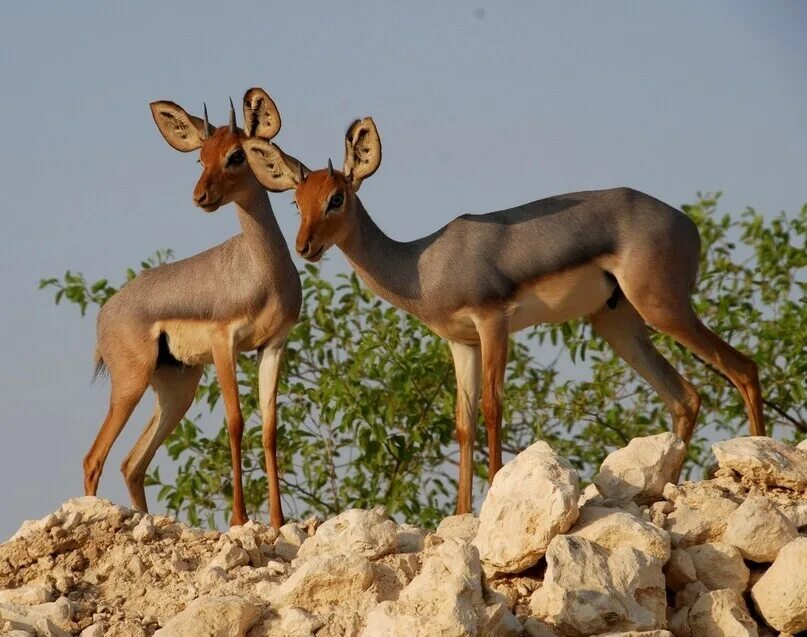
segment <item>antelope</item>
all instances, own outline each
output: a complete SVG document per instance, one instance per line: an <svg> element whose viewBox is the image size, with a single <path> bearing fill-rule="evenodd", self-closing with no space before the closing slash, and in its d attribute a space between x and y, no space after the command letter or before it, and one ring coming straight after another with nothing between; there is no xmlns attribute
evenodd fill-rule
<svg viewBox="0 0 807 637"><path fill-rule="evenodd" d="M245 145L249 162L261 184L274 191L293 189L301 217L295 248L303 258L316 263L333 244L339 247L362 280L382 298L420 319L436 334L448 340L457 378L456 431L460 452L457 513L471 512L472 460L480 386L487 433L490 481L501 466L501 430L503 390L509 334L539 323L561 323L585 316L599 335L659 393L672 415L675 433L688 444L700 406L699 393L653 348L646 323L665 333L725 374L743 395L753 435L766 435L756 363L703 326L689 302L699 267L700 239L696 226L685 214L641 192L627 188L564 194L488 214L463 215L426 237L403 243L390 238L372 221L357 194L362 182L377 170L381 161L381 141L375 124L370 117L353 122L346 133L343 172L335 171L329 159L327 168L313 172L266 141L251 138Z"/></svg>
<svg viewBox="0 0 807 637"><path fill-rule="evenodd" d="M302 297L300 279L266 193L245 160L244 141L260 136L271 140L279 131L282 123L274 102L261 88L251 88L244 97L245 130L238 128L231 99L229 125L213 129L208 120L206 105L203 119L190 115L173 101L157 101L149 104L155 123L169 145L180 152L199 150L202 173L193 191L194 203L208 214L231 202L235 204L242 232L225 242L189 258L147 270L129 282L102 307L97 319L96 373L106 368L112 380L109 411L84 461L84 486L86 495L94 495L109 450L150 384L157 397L151 420L121 466L133 506L146 512L144 474L156 451L190 408L206 362L214 364L224 401L233 469L233 525L247 522L241 476L241 443L244 426L236 375L237 353L258 350L260 404L271 524L277 528L283 524L276 456L276 401L282 350L287 334L299 315Z"/></svg>

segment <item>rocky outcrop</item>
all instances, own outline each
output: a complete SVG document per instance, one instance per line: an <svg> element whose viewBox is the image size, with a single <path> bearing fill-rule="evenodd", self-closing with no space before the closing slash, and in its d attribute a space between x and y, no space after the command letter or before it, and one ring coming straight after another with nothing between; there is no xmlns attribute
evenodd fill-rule
<svg viewBox="0 0 807 637"><path fill-rule="evenodd" d="M40 520L24 523L16 535L0 547L0 634L16 637L169 637L173 635L261 637L423 636L444 635L571 637L639 636L650 637L772 636L807 631L807 491L798 480L805 451L764 439L741 439L720 443L721 465L711 480L673 484L681 449L676 438L669 434L638 439L607 457L597 481L581 495L576 472L544 443L536 443L500 471L477 519L471 514L447 517L433 532L391 520L383 509L352 509L325 521L315 518L274 529L254 521L223 533L191 528L167 516L142 514L97 498L76 498ZM658 461L658 476L649 470Z"/></svg>
<svg viewBox="0 0 807 637"><path fill-rule="evenodd" d="M663 627L665 622L666 595L661 560L632 548L618 547L610 551L593 542L577 536L559 535L551 541L546 556L547 566L543 584L532 596L530 607L537 617L556 627L566 635L577 636L632 630L649 630Z"/></svg>
<svg viewBox="0 0 807 637"><path fill-rule="evenodd" d="M480 511L478 532L474 542L479 551L483 566L488 574L520 572L534 565L544 555L551 540L557 535L569 529L578 517L579 483L577 473L568 461L558 456L547 443L541 441L532 445L503 467L496 475Z"/></svg>
<svg viewBox="0 0 807 637"><path fill-rule="evenodd" d="M774 562L780 549L798 536L798 531L794 523L780 512L774 503L763 496L750 496L728 517L723 540L739 549L745 559L755 562Z"/></svg>
<svg viewBox="0 0 807 637"><path fill-rule="evenodd" d="M798 633L807 629L807 537L799 537L786 545L780 550L774 563L761 577L752 588L751 593L755 605L764 619L772 628L785 633Z"/></svg>
<svg viewBox="0 0 807 637"><path fill-rule="evenodd" d="M633 439L627 446L612 453L605 459L598 474L594 477L594 483L605 498L615 503L624 504L632 501L641 502L650 502L661 498L664 487L668 482L675 482L685 457L686 448L682 440L670 432L657 435Z"/></svg>
<svg viewBox="0 0 807 637"><path fill-rule="evenodd" d="M807 453L803 450L767 437L749 436L716 443L711 447L721 469L728 469L747 479L770 486L787 488L798 491L807 490Z"/></svg>

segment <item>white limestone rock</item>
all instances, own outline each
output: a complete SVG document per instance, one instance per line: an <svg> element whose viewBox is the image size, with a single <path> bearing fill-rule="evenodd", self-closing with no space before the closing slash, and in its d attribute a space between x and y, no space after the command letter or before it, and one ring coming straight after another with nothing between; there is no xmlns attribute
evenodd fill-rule
<svg viewBox="0 0 807 637"><path fill-rule="evenodd" d="M617 509L592 506L585 506L579 509L579 516L575 524L569 529L568 534L586 538L609 550L619 547L629 547L646 553L659 559L663 563L669 559L671 550L669 534L652 524Z"/></svg>
<svg viewBox="0 0 807 637"><path fill-rule="evenodd" d="M667 588L675 591L679 591L689 584L697 581L697 575L694 563L686 549L676 549L671 552L670 560L664 565L664 571Z"/></svg>
<svg viewBox="0 0 807 637"><path fill-rule="evenodd" d="M135 540L139 542L144 542L153 539L156 533L156 530L152 516L148 514L144 514L132 531L132 535Z"/></svg>
<svg viewBox="0 0 807 637"><path fill-rule="evenodd" d="M544 554L552 538L570 528L578 516L578 475L570 463L556 454L546 442L539 441L526 449L497 473L481 509L479 529L473 544L478 548L486 574L492 576L497 573L518 573L535 564Z"/></svg>
<svg viewBox="0 0 807 637"><path fill-rule="evenodd" d="M274 551L277 556L286 561L291 562L296 556L303 542L308 538L308 534L299 525L292 523L287 523L278 530L278 536L274 544Z"/></svg>
<svg viewBox="0 0 807 637"><path fill-rule="evenodd" d="M807 537L799 537L781 548L776 559L771 566L752 588L751 594L758 611L770 626L782 632L798 633L807 629Z"/></svg>
<svg viewBox="0 0 807 637"><path fill-rule="evenodd" d="M700 596L689 611L688 622L693 637L759 637L756 624L750 616L746 605L740 593L730 589L711 591Z"/></svg>
<svg viewBox="0 0 807 637"><path fill-rule="evenodd" d="M608 455L601 465L600 472L594 477L594 483L600 492L606 499L616 503L626 503L632 501L640 503L647 503L661 498L665 484L676 481L686 453L686 448L682 440L672 433L665 433L632 439L626 447L617 450Z"/></svg>
<svg viewBox="0 0 807 637"><path fill-rule="evenodd" d="M200 636L207 635L218 637L244 637L246 633L258 620L260 616L260 610L244 598L237 596L227 596L223 597L200 597L193 601L181 612L169 620L163 627L155 633L155 637L186 637L190 635Z"/></svg>
<svg viewBox="0 0 807 637"><path fill-rule="evenodd" d="M218 567L227 572L238 566L248 565L249 561L249 554L242 548L234 543L227 541L216 556L210 562L207 568L210 569Z"/></svg>
<svg viewBox="0 0 807 637"><path fill-rule="evenodd" d="M322 523L317 529L315 535L306 539L297 552L296 560L301 560L313 555L321 555L327 553L356 553L368 559L375 559L396 551L398 544L398 529L395 523L377 510L350 509Z"/></svg>
<svg viewBox="0 0 807 637"><path fill-rule="evenodd" d="M776 486L801 491L807 489L807 453L803 450L765 436L748 436L719 442L712 445L712 450L721 469L729 469L752 481L771 486Z"/></svg>
<svg viewBox="0 0 807 637"><path fill-rule="evenodd" d="M707 586L711 591L726 589L731 589L741 594L746 590L750 576L750 572L743 559L742 555L738 549L731 545L723 542L714 542L687 548L686 550L694 565L698 580Z"/></svg>
<svg viewBox="0 0 807 637"><path fill-rule="evenodd" d="M421 571L401 592L397 601L383 601L370 612L362 636L367 637L426 637L434 635L457 636L482 634L499 635L518 635L515 619L509 611L500 604L487 608L482 595L481 572L478 552L474 547L460 539L452 538L428 549Z"/></svg>
<svg viewBox="0 0 807 637"><path fill-rule="evenodd" d="M534 592L530 600L530 608L537 618L554 625L564 634L577 637L611 631L652 630L662 628L666 620L666 594L660 559L628 547L618 547L610 551L584 538L567 535L560 535L552 540L546 554L547 566L542 587Z"/></svg>
<svg viewBox="0 0 807 637"><path fill-rule="evenodd" d="M472 513L453 515L445 518L440 522L435 532L440 537L444 539L456 538L471 543L477 535L480 524L479 518L475 517Z"/></svg>
<svg viewBox="0 0 807 637"><path fill-rule="evenodd" d="M744 558L756 562L773 562L781 548L799 535L795 525L777 509L769 499L759 496L750 496L728 517L726 530L723 536L723 541L733 545L739 549Z"/></svg>
<svg viewBox="0 0 807 637"><path fill-rule="evenodd" d="M720 540L725 531L728 518L739 505L740 499L716 481L704 481L696 483L687 483L677 486L668 484L664 492L665 497L672 502L674 509L665 516L664 528L669 532L673 547L682 548Z"/></svg>
<svg viewBox="0 0 807 637"><path fill-rule="evenodd" d="M412 524L405 523L397 526L397 547L395 550L400 553L416 553L422 551L424 547L424 541L429 532Z"/></svg>
<svg viewBox="0 0 807 637"><path fill-rule="evenodd" d="M330 554L322 556L313 556L302 562L296 570L280 585L268 590L266 597L273 605L302 607L307 610L323 606L336 605L347 599L358 598L368 594L373 581L373 570L369 560L356 553Z"/></svg>

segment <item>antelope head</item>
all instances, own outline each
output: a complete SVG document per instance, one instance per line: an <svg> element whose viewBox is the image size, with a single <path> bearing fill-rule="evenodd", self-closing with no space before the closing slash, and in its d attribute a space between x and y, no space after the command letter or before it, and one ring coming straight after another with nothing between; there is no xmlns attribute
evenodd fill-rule
<svg viewBox="0 0 807 637"><path fill-rule="evenodd" d="M296 241L296 250L303 257L312 262L317 262L332 245L338 244L350 235L355 224L357 207L357 193L363 180L373 174L381 163L381 144L379 135L373 120L369 117L354 122L347 131L345 141L345 155L342 172L335 170L329 159L327 168L311 172L297 160L287 155L268 141L257 139L247 140L244 145L249 163L255 175L264 187L271 191L295 190L295 200L301 216L301 222Z"/></svg>
<svg viewBox="0 0 807 637"><path fill-rule="evenodd" d="M228 125L215 128L209 125L206 104L203 109L203 118L192 116L174 102L166 101L157 101L150 104L153 117L158 128L169 145L182 152L200 150L199 162L202 166L202 173L194 189L193 196L195 204L207 212L214 212L220 207L261 188L249 167L243 145L246 140L259 137L268 140L272 139L281 129L281 119L275 104L266 92L259 88L252 88L244 94L243 107L245 125L243 130L237 126L235 110L231 99Z"/></svg>

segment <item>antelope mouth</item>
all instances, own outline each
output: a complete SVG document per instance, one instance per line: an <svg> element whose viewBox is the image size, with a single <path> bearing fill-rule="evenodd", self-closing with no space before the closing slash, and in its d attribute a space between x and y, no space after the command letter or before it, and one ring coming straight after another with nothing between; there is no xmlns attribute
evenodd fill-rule
<svg viewBox="0 0 807 637"><path fill-rule="evenodd" d="M316 252L306 257L307 260L311 262L315 262L319 261L325 249L324 243Z"/></svg>
<svg viewBox="0 0 807 637"><path fill-rule="evenodd" d="M206 212L210 213L215 211L221 206L222 198L219 198L216 202L212 203L204 204L200 204L199 207Z"/></svg>

